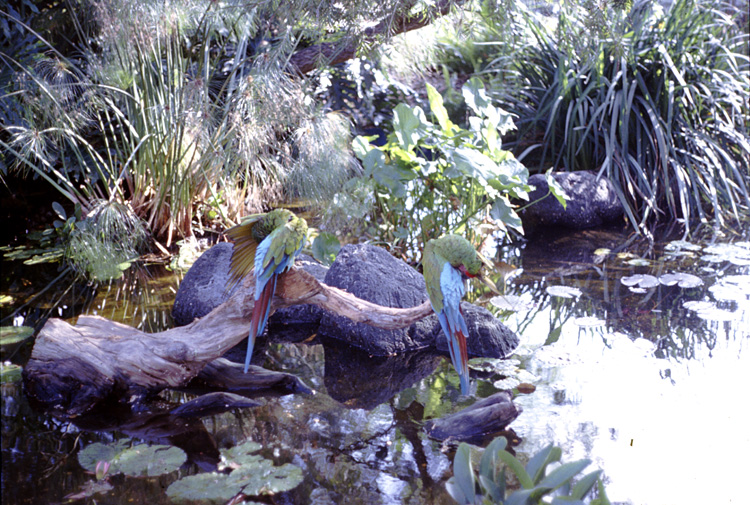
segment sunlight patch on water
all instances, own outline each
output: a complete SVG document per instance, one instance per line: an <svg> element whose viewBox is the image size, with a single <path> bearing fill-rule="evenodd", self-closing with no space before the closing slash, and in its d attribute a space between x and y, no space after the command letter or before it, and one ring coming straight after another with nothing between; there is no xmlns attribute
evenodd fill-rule
<svg viewBox="0 0 750 505"><path fill-rule="evenodd" d="M539 348L549 332L550 314L536 315L534 324L526 328L522 337L528 350L538 349L524 356L526 368L539 378L536 393L515 399L525 410L512 427L525 440L517 450L530 455L549 443L561 445L566 462L586 457L593 459L593 465L604 470L608 495L613 502L645 504L739 503L744 467L737 462L750 450L750 415L746 408L746 385L750 383L750 355L745 348L750 336L746 309L737 312L740 324L704 323L716 338L712 349L697 338L692 359L659 359L655 357L656 345L645 338L632 339L622 333L609 333L602 327L579 327L566 322L557 343Z"/></svg>

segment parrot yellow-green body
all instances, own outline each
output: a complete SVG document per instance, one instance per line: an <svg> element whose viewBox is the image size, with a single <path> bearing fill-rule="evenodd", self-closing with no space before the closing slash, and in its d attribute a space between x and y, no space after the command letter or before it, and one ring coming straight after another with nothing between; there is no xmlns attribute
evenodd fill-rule
<svg viewBox="0 0 750 505"><path fill-rule="evenodd" d="M468 330L460 308L460 303L466 291L465 278L478 276L483 263L479 255L471 244L460 235L450 234L437 239L430 240L425 247L422 260L424 276L430 302L439 319L442 328L448 340L450 354L452 362L459 375L462 394L469 394L469 378L467 342Z"/></svg>
<svg viewBox="0 0 750 505"><path fill-rule="evenodd" d="M247 372L252 354L256 337L261 335L266 325L270 312L271 302L279 275L292 267L295 259L305 244L307 237L307 222L287 209L277 209L264 214L256 214L244 218L240 224L227 230L226 234L235 242L230 263L230 287L254 270L256 279L254 305L244 371Z"/></svg>

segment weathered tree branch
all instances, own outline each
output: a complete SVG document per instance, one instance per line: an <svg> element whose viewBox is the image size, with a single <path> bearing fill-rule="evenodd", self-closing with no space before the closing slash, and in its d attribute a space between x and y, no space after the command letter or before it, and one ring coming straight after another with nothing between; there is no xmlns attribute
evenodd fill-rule
<svg viewBox="0 0 750 505"><path fill-rule="evenodd" d="M340 43L324 43L308 47L295 52L290 59L290 64L303 74L310 72L321 64L335 65L349 60L355 56L357 48L357 41L349 39ZM438 0L433 8L427 13L416 15L403 14L396 19L383 20L378 24L365 30L364 37L366 41L373 41L379 36L386 34L393 35L407 32L426 26L436 17L443 16L449 12L452 5L456 4L456 0Z"/></svg>
<svg viewBox="0 0 750 505"><path fill-rule="evenodd" d="M73 415L84 412L100 401L111 397L122 398L152 394L163 389L184 386L207 365L247 337L253 309L254 277L248 276L238 290L228 300L204 317L188 325L156 333L148 333L96 316L81 316L75 326L59 319L50 319L38 334L29 363L24 371L27 394L48 407L60 408ZM429 302L407 309L383 307L360 299L342 290L321 283L302 269L293 269L281 277L272 304L272 310L295 304L313 304L356 321L388 329L402 328L432 313Z"/></svg>

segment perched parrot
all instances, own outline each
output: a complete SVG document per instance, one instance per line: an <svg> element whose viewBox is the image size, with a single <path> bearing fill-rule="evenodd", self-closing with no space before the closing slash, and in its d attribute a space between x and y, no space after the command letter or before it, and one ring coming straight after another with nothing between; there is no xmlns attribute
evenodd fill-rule
<svg viewBox="0 0 750 505"><path fill-rule="evenodd" d="M424 278L432 308L438 316L442 328L447 338L452 362L459 375L461 391L464 395L469 393L469 377L467 343L468 329L460 308L460 303L466 291L465 278L478 276L485 260L466 239L459 235L449 234L437 239L429 240L424 249L422 262Z"/></svg>
<svg viewBox="0 0 750 505"><path fill-rule="evenodd" d="M230 262L230 277L228 285L231 288L254 269L256 279L254 299L255 303L253 311L244 371L247 372L252 354L256 337L261 335L269 317L271 302L279 275L292 267L297 256L305 244L307 236L307 222L287 209L277 209L264 214L258 214L245 217L240 224L227 230L226 234L235 242Z"/></svg>

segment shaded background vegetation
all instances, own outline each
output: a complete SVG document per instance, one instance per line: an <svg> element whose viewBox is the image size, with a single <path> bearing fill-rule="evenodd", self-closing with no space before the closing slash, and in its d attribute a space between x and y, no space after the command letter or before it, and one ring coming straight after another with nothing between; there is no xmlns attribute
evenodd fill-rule
<svg viewBox="0 0 750 505"><path fill-rule="evenodd" d="M591 169L614 183L633 229L646 233L660 221L709 222L724 226L739 222L748 214L750 157L748 102L747 16L742 6L695 0L679 0L670 7L644 0L628 3L568 2L561 4L483 1L424 4L409 2L167 2L69 1L34 3L27 0L2 12L0 173L5 190L13 194L25 178L45 182L55 191L39 206L52 208L40 245L84 272L116 242L125 244L105 260L121 266L146 251L170 250L176 242L208 234L212 238L242 215L288 204L308 212L318 226L348 240L363 236L418 257L421 230L458 231L481 238L500 231L500 236L523 232L511 204L497 205L508 197L523 198L526 170L510 187L489 183L509 174L498 158L465 164L440 149L469 135L477 135L470 145L485 157L497 147L535 171ZM398 103L424 111L423 125L455 125L455 129L425 130L414 150L395 150L388 133L398 134ZM492 148L480 132L481 114L468 105L462 87L473 77L479 78L488 102L505 120L494 122ZM352 139L365 134L390 162L368 167L353 155ZM433 208L433 216L456 213L457 218L443 222L404 209L433 207L439 201L451 204ZM433 84L447 116L441 119L428 98L425 82ZM441 180L440 200L424 202L424 195L433 193L436 176ZM395 171L392 162L406 151L410 160ZM422 26L426 28L394 37L396 33Z"/></svg>

